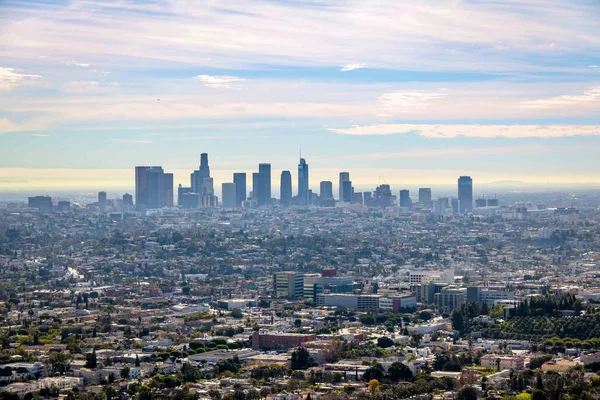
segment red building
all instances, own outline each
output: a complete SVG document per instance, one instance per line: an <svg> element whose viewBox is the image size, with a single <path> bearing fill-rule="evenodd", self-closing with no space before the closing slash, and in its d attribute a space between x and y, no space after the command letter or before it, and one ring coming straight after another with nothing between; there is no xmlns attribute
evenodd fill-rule
<svg viewBox="0 0 600 400"><path fill-rule="evenodd" d="M301 346L303 343L316 340L316 334L304 334L282 333L261 334L256 332L252 336L252 349L275 350L287 350Z"/></svg>

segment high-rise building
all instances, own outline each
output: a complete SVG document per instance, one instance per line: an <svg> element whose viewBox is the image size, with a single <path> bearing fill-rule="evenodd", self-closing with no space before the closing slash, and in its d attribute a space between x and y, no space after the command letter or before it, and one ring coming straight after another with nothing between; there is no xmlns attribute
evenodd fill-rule
<svg viewBox="0 0 600 400"><path fill-rule="evenodd" d="M292 194L292 179L290 171L282 171L281 175L280 184L280 204L286 207L291 204Z"/></svg>
<svg viewBox="0 0 600 400"><path fill-rule="evenodd" d="M478 208L482 208L487 206L487 200L484 198L477 198L479 199L475 199L475 207Z"/></svg>
<svg viewBox="0 0 600 400"><path fill-rule="evenodd" d="M102 191L98 193L98 204L100 212L104 212L106 211L107 199L107 193L103 191Z"/></svg>
<svg viewBox="0 0 600 400"><path fill-rule="evenodd" d="M308 165L304 158L300 158L300 161L298 165L298 199L300 205L309 205L309 174Z"/></svg>
<svg viewBox="0 0 600 400"><path fill-rule="evenodd" d="M214 187L212 178L210 176L210 169L208 161L208 153L202 153L200 157L200 164L199 169L193 172L190 177L190 185L192 192L200 195L200 205L207 207L214 206L216 205L216 199L214 195Z"/></svg>
<svg viewBox="0 0 600 400"><path fill-rule="evenodd" d="M274 274L273 281L274 289L276 297L281 298L283 297L291 299L300 298L304 296L304 274L300 272L292 271L286 272L278 272Z"/></svg>
<svg viewBox="0 0 600 400"><path fill-rule="evenodd" d="M165 193L164 186L164 171L162 167L158 166L139 166L135 168L135 178L136 190L135 194L136 198L136 209L143 211L147 209L155 209L165 207L165 201L164 197Z"/></svg>
<svg viewBox="0 0 600 400"><path fill-rule="evenodd" d="M58 201L57 206L56 208L58 212L66 212L70 211L71 205L72 204L68 201L62 200L63 201Z"/></svg>
<svg viewBox="0 0 600 400"><path fill-rule="evenodd" d="M259 192L258 200L258 205L269 205L271 202L271 198L272 194L271 189L271 164L267 163L260 163L259 166L259 173L261 176L260 180L262 186Z"/></svg>
<svg viewBox="0 0 600 400"><path fill-rule="evenodd" d="M433 204L432 199L432 193L430 188L420 188L418 194L419 202L422 207L428 209L432 209Z"/></svg>
<svg viewBox="0 0 600 400"><path fill-rule="evenodd" d="M473 184L471 176L461 176L458 180L458 190L459 208L460 212L472 211L473 207Z"/></svg>
<svg viewBox="0 0 600 400"><path fill-rule="evenodd" d="M344 180L346 181L341 181L342 189L340 201L345 202L351 203L353 199L353 191L352 182L348 180Z"/></svg>
<svg viewBox="0 0 600 400"><path fill-rule="evenodd" d="M410 191L406 189L404 189L399 191L399 206L407 209L411 209L412 207L412 201L410 195Z"/></svg>
<svg viewBox="0 0 600 400"><path fill-rule="evenodd" d="M53 207L52 198L48 196L36 196L28 198L28 208L36 208L40 212L53 212Z"/></svg>
<svg viewBox="0 0 600 400"><path fill-rule="evenodd" d="M381 184L383 185L379 185L373 193L373 198L370 205L377 207L388 207L393 205L392 198L392 194L391 190L390 185L386 184Z"/></svg>
<svg viewBox="0 0 600 400"><path fill-rule="evenodd" d="M177 205L181 207L183 206L183 202L182 202L184 194L185 195L193 192L191 187L184 187L180 184L178 187L177 204Z"/></svg>
<svg viewBox="0 0 600 400"><path fill-rule="evenodd" d="M438 214L444 214L449 207L450 206L449 199L446 197L442 197L437 199L434 203L434 212Z"/></svg>
<svg viewBox="0 0 600 400"><path fill-rule="evenodd" d="M262 183L262 177L260 173L256 172L252 174L252 202L257 206L259 205L259 201L260 193L264 185Z"/></svg>
<svg viewBox="0 0 600 400"><path fill-rule="evenodd" d="M236 183L222 183L222 208L233 208L237 206Z"/></svg>
<svg viewBox="0 0 600 400"><path fill-rule="evenodd" d="M452 211L453 214L457 214L459 211L459 200L456 198L452 198L450 202Z"/></svg>
<svg viewBox="0 0 600 400"><path fill-rule="evenodd" d="M349 174L349 172L340 172L339 175L339 201L346 201L348 200L344 200L344 182L350 181Z"/></svg>
<svg viewBox="0 0 600 400"><path fill-rule="evenodd" d="M333 189L332 182L330 181L321 181L320 184L320 197L324 199L333 199Z"/></svg>
<svg viewBox="0 0 600 400"><path fill-rule="evenodd" d="M363 204L363 192L353 192L352 197L352 202L358 204Z"/></svg>
<svg viewBox="0 0 600 400"><path fill-rule="evenodd" d="M367 206L370 206L372 203L372 193L370 192L364 192L363 195L363 204Z"/></svg>
<svg viewBox="0 0 600 400"><path fill-rule="evenodd" d="M163 178L163 199L165 207L174 207L174 181L172 173L164 173Z"/></svg>
<svg viewBox="0 0 600 400"><path fill-rule="evenodd" d="M125 193L122 197L122 202L123 206L133 206L133 197L131 194Z"/></svg>
<svg viewBox="0 0 600 400"><path fill-rule="evenodd" d="M246 200L247 195L246 184L247 183L246 178L246 173L233 173L233 181L236 186L236 207L242 207L242 202Z"/></svg>

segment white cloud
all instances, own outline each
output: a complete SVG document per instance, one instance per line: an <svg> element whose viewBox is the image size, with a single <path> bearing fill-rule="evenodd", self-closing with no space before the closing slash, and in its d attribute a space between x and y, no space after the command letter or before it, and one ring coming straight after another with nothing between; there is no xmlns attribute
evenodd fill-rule
<svg viewBox="0 0 600 400"><path fill-rule="evenodd" d="M354 126L350 128L326 128L332 133L348 135L386 135L415 133L428 138L453 138L461 136L466 137L486 138L503 137L515 139L522 138L548 138L574 136L600 136L600 126L596 125L517 125L450 125L408 124L373 124L375 125Z"/></svg>
<svg viewBox="0 0 600 400"><path fill-rule="evenodd" d="M367 65L365 64L356 63L354 64L347 64L342 66L340 70L342 72L347 72L355 70L367 68Z"/></svg>
<svg viewBox="0 0 600 400"><path fill-rule="evenodd" d="M194 79L198 80L204 84L204 86L212 88L221 89L226 89L239 88L238 84L245 81L245 79L233 76L217 75L212 76L210 75L199 75L194 77Z"/></svg>
<svg viewBox="0 0 600 400"><path fill-rule="evenodd" d="M37 137L49 137L52 135L46 134L32 134L32 136Z"/></svg>
<svg viewBox="0 0 600 400"><path fill-rule="evenodd" d="M22 73L15 69L11 68L4 68L0 67L0 91L10 91L15 87L33 80L42 78L41 75L27 74Z"/></svg>
<svg viewBox="0 0 600 400"><path fill-rule="evenodd" d="M90 64L88 63L80 63L76 61L71 60L66 63L68 65L81 67L86 68L90 67Z"/></svg>
<svg viewBox="0 0 600 400"><path fill-rule="evenodd" d="M570 106L575 105L577 106L586 103L596 102L600 100L600 85L595 87L592 87L586 90L580 95L563 95L544 99L534 100L522 102L522 105L527 108L541 109L550 108Z"/></svg>
<svg viewBox="0 0 600 400"><path fill-rule="evenodd" d="M434 91L399 91L382 94L378 99L381 110L377 110L375 114L382 116L388 116L400 113L412 112L416 109L423 108L429 106L431 102L442 98L446 96L448 92L447 89L442 88Z"/></svg>
<svg viewBox="0 0 600 400"><path fill-rule="evenodd" d="M598 68L598 65L592 65L588 66L588 68L594 69Z"/></svg>

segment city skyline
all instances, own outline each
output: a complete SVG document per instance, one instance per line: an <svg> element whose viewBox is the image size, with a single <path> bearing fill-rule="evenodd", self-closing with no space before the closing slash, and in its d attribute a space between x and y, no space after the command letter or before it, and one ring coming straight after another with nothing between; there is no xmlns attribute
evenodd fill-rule
<svg viewBox="0 0 600 400"><path fill-rule="evenodd" d="M600 62L600 42L595 31L600 6L594 1L550 2L515 1L508 4L477 2L380 2L371 5L352 2L276 2L268 1L197 4L179 1L157 2L82 2L78 1L28 2L9 0L0 5L3 34L0 52L0 190L128 187L130 165L161 165L178 176L193 167L198 149L221 156L214 164L217 182L238 170L251 171L258 160L270 160L276 178L301 147L311 164L311 187L323 180L335 179L333 170L352 170L354 185L370 184L380 176L393 183L442 183L470 173L481 183L512 180L534 183L600 183Z"/></svg>

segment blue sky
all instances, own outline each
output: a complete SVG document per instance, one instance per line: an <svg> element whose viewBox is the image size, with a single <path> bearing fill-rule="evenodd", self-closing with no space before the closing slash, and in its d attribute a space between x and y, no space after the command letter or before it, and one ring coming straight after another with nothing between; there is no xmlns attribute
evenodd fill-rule
<svg viewBox="0 0 600 400"><path fill-rule="evenodd" d="M230 181L233 171L253 172L259 162L272 162L274 177L283 169L295 171L300 147L311 168L311 187L316 189L320 180L336 181L339 170L349 170L356 185L368 185L383 180L394 185L452 184L460 174L471 174L480 183L508 180L551 183L600 183L600 32L600 4L596 1L343 1L189 0L133 1L124 0L28 1L4 0L0 6L0 189L47 188L132 188L134 164L162 165L176 174L176 183L187 184L189 171L197 166L200 152L208 152L216 182Z"/></svg>

